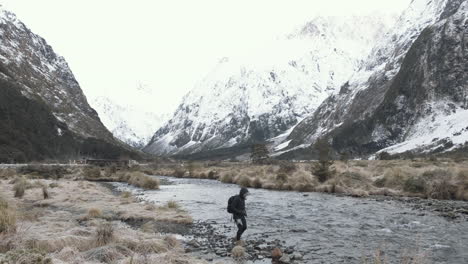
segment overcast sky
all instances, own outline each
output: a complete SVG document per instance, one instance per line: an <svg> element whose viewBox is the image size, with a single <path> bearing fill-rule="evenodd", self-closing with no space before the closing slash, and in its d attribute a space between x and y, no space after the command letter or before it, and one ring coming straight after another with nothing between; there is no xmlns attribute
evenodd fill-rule
<svg viewBox="0 0 468 264"><path fill-rule="evenodd" d="M377 11L382 12L400 13L407 6L411 0L285 0L281 1L269 0L132 0L0 0L6 8L14 12L32 30L46 39L59 54L65 57L86 95L91 98L101 95L157 112L166 111L175 108L185 93L211 70L219 59L226 56L234 57L254 51L277 37L297 27L317 15L371 14ZM140 92L135 96L137 89L143 89L145 93Z"/></svg>

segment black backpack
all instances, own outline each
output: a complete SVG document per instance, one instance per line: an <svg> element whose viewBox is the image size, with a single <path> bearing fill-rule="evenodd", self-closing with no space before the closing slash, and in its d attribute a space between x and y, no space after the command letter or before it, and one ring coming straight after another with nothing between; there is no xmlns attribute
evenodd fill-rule
<svg viewBox="0 0 468 264"><path fill-rule="evenodd" d="M227 212L231 214L235 213L233 211L233 210L232 206L233 202L237 195L233 195L235 196L231 196L228 200Z"/></svg>

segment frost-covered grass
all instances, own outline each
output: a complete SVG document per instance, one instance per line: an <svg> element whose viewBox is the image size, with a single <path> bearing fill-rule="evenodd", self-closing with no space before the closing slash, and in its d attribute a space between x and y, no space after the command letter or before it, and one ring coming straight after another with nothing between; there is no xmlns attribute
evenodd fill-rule
<svg viewBox="0 0 468 264"><path fill-rule="evenodd" d="M316 162L302 163L283 162L276 165L257 165L239 162L219 163L205 163L199 162L190 166L180 164L167 166L160 166L151 173L155 175L164 175L168 176L216 179L224 183L231 183L246 187L307 192L341 193L353 196L384 195L397 196L416 196L424 198L445 199L468 200L468 161L456 161L448 159L432 160L420 159L416 160L368 160L335 161L330 168L330 177L321 183L315 174Z"/></svg>
<svg viewBox="0 0 468 264"><path fill-rule="evenodd" d="M144 232L137 228L131 228L126 222L143 223L148 222L168 222L174 224L184 224L191 219L187 213L179 208L160 208L132 200L122 203L123 198L114 194L104 186L86 181L71 179L59 179L57 187L49 189L50 195L47 200L43 200L42 188L29 188L22 199L14 198L13 184L5 180L0 180L0 245L0 263L139 263L207 263L189 255L185 254L180 242L173 236L160 234L154 229L150 232ZM37 185L41 184L45 186L57 181L40 179Z"/></svg>

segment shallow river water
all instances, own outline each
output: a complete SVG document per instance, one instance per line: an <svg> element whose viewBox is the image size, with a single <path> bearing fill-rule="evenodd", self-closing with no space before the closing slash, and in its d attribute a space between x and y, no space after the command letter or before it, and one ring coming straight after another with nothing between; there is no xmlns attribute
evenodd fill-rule
<svg viewBox="0 0 468 264"><path fill-rule="evenodd" d="M342 197L319 193L305 193L250 189L251 194L246 201L248 228L243 237L249 240L282 240L282 247L292 247L303 256L303 260L294 263L363 263L363 258L372 255L379 248L389 263L400 263L404 255L412 255L423 254L425 259L433 263L468 264L468 222L450 220L427 211L414 210L404 203L394 200L378 200L365 198ZM162 185L159 191L145 191L120 184L116 184L119 188L130 189L141 199L159 204L172 200L179 202L193 217L195 221L209 223L219 232L233 238L235 230L226 209L227 199L239 191L239 186L210 180L157 177L170 184Z"/></svg>

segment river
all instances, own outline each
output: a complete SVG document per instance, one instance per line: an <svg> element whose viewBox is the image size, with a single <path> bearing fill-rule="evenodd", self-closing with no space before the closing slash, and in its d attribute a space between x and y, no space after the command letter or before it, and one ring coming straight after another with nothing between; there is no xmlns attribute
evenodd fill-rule
<svg viewBox="0 0 468 264"><path fill-rule="evenodd" d="M430 211L416 210L401 201L389 199L356 198L317 193L307 193L250 189L251 194L246 201L248 228L243 237L248 241L280 241L282 248L294 248L303 258L293 263L364 263L363 259L372 255L379 249L388 263L399 263L407 255L420 255L431 263L468 264L468 220L455 221L440 216ZM230 238L234 237L235 229L226 208L228 198L239 191L239 186L211 180L177 178L157 176L164 183L158 191L146 191L118 183L113 183L120 189L130 190L142 200L163 204L170 200L176 201L189 211L196 222L208 224L218 233ZM268 263L264 260L257 260L252 263Z"/></svg>

